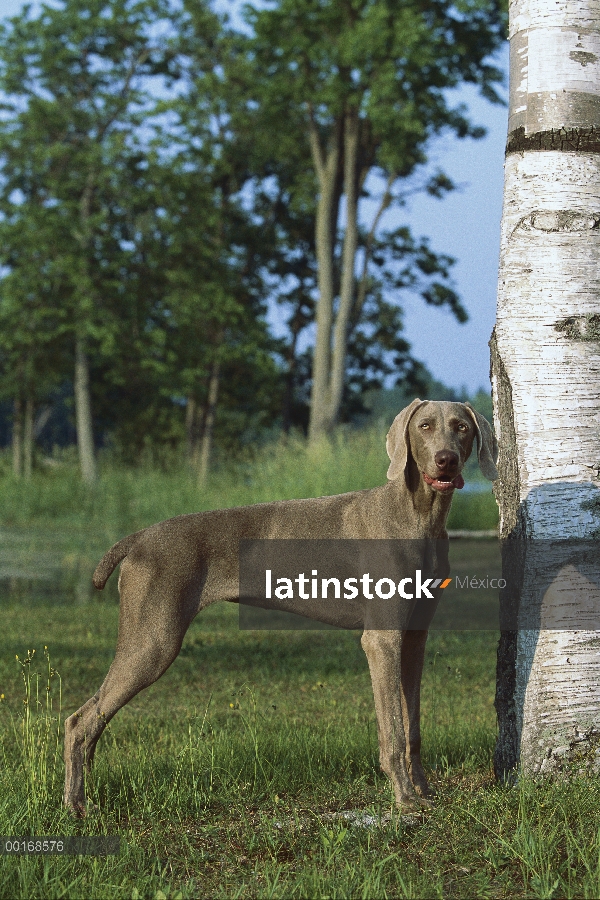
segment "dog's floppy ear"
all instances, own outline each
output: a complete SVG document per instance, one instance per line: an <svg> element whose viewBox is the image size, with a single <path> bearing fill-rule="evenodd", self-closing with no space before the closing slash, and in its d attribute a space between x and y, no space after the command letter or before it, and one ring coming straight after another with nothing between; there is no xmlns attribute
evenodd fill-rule
<svg viewBox="0 0 600 900"><path fill-rule="evenodd" d="M493 481L498 478L498 472L496 466L498 455L498 445L491 426L487 419L479 413L468 402L464 404L476 427L476 436L478 451L478 461L482 473L488 480Z"/></svg>
<svg viewBox="0 0 600 900"><path fill-rule="evenodd" d="M412 403L399 413L394 420L387 434L386 441L386 450L391 461L387 474L388 480L395 480L403 474L407 464L409 447L408 438L408 425L413 414L425 401L416 398Z"/></svg>

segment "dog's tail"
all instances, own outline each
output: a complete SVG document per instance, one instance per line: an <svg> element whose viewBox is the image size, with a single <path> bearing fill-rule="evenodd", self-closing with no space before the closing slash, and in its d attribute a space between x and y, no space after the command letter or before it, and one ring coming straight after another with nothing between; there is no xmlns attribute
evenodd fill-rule
<svg viewBox="0 0 600 900"><path fill-rule="evenodd" d="M110 576L116 567L128 554L139 536L141 532L136 532L124 538L112 546L103 557L96 568L92 578L92 582L97 589L102 590Z"/></svg>

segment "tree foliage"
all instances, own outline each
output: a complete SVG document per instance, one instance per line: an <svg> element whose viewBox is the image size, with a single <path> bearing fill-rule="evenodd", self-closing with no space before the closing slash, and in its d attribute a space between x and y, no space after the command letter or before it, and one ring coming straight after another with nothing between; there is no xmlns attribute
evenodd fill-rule
<svg viewBox="0 0 600 900"><path fill-rule="evenodd" d="M286 157L291 133L302 148L302 159L312 160L315 203L315 246L317 261L318 298L311 406L311 434L316 437L337 423L345 392L348 346L354 328L369 311L367 298L373 290L381 307L381 283L368 273L381 215L395 202L394 187L409 178L427 161L427 141L447 128L461 138L482 136L483 131L471 124L463 107L449 103L449 90L466 81L476 84L491 101L500 101L494 88L503 76L488 60L504 36L504 16L497 0L425 0L417 3L404 0L324 0L280 0L264 8L246 7L246 17L254 33L248 44L254 65L255 102L264 112L264 132L274 135L273 148ZM460 319L465 317L455 294L446 282L446 261L440 261L427 273L435 278L421 293L427 303L449 306ZM372 174L378 173L386 183L367 238L361 242L359 210L362 200L370 196ZM453 186L438 172L424 184L431 193L441 193ZM357 273L357 259L362 252L362 275ZM281 120L288 126L278 142ZM304 187L307 167L305 162L300 179ZM393 254L399 246L390 235Z"/></svg>
<svg viewBox="0 0 600 900"><path fill-rule="evenodd" d="M180 8L165 0L61 0L36 12L29 8L0 26L0 397L21 409L50 409L51 399L72 392L83 477L94 478L93 444L108 440L131 462L145 450L184 444L198 469L205 469L213 442L229 449L275 424L308 426L309 399L322 426L365 409L361 397L389 377L417 385L422 374L402 333L401 293L419 293L428 304L447 306L460 321L467 316L450 281L452 261L403 228L386 231L381 222L388 207L403 203L402 185L426 164L428 140L446 127L460 136L478 136L463 108L451 106L447 89L471 80L492 100L499 73L487 62L502 35L502 14L494 0L342 0L282 0L245 11L247 28L234 29L205 2L184 2ZM453 187L443 173L428 172L420 186L439 197ZM269 306L285 324L285 334L275 339L267 325ZM375 216L365 225L358 206L375 198Z"/></svg>

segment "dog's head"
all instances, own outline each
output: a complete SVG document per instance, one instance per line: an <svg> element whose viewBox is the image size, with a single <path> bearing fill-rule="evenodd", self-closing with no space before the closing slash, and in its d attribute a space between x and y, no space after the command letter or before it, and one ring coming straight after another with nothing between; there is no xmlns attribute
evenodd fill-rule
<svg viewBox="0 0 600 900"><path fill-rule="evenodd" d="M465 486L461 471L472 450L473 442L477 443L478 460L481 471L486 478L492 481L498 477L496 466L498 448L490 423L469 404L446 401L423 401L416 399L396 417L387 435L386 448L391 461L387 475L390 481L404 476L409 484L411 462L427 486L437 492L450 493Z"/></svg>

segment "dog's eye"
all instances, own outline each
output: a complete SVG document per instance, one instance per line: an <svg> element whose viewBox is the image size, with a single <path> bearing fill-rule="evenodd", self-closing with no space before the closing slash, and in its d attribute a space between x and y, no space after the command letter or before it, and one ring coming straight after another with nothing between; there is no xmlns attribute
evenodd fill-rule
<svg viewBox="0 0 600 900"><path fill-rule="evenodd" d="M425 422L422 422L419 427L424 430L426 430L430 428L430 427L429 423Z"/></svg>
<svg viewBox="0 0 600 900"><path fill-rule="evenodd" d="M458 430L462 432L464 432L468 430L468 426L466 424L462 423L461 422L458 426Z"/></svg>

